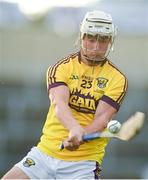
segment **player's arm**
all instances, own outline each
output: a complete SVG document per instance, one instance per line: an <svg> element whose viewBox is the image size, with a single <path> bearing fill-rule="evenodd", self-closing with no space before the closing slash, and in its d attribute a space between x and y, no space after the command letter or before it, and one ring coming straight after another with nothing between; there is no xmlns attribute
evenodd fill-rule
<svg viewBox="0 0 148 180"><path fill-rule="evenodd" d="M116 109L109 104L101 100L100 100L96 110L95 116L93 121L92 122L92 123L85 127L86 132L89 133L93 133L99 131L103 131L106 127L108 123L116 113L117 111Z"/></svg>
<svg viewBox="0 0 148 180"><path fill-rule="evenodd" d="M65 128L69 130L69 136L67 140L69 142L76 146L80 146L79 145L82 140L82 136L83 136L85 131L84 130L74 118L70 109L69 104L68 106L69 100L69 88L66 86L62 85L50 89L49 92L49 97L54 106L55 114L58 119ZM68 146L69 145L68 143L64 146Z"/></svg>
<svg viewBox="0 0 148 180"><path fill-rule="evenodd" d="M113 79L111 84L108 89L99 101L96 111L94 119L91 124L86 127L86 131L87 133L91 133L99 131L102 131L105 127L106 129L107 124L113 117L119 109L122 102L124 98L127 91L127 80L124 76L119 73L116 78Z"/></svg>

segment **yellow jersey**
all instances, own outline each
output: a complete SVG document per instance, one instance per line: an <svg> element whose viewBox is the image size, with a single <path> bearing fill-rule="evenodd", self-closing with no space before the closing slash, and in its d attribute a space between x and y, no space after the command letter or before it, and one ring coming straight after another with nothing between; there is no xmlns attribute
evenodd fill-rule
<svg viewBox="0 0 148 180"><path fill-rule="evenodd" d="M69 103L73 116L78 122L82 127L89 125L93 121L95 113L99 100L102 100L109 104L118 110L125 95L127 90L127 79L108 59L100 64L96 66L89 66L80 61L80 53L78 52L67 57L59 61L55 64L47 69L47 86L48 90L52 88L57 86L64 85L68 87L70 92ZM54 111L54 107L51 101L49 110L45 124L43 128L43 134L39 143L37 146L40 150L49 155L56 158L68 161L93 160L98 162L101 164L105 152L105 148L109 140L108 138L101 138L91 141L86 142L79 147L76 151L69 151L65 149L61 151L60 146L61 142L67 138L69 133L67 129L63 126L57 118Z"/></svg>

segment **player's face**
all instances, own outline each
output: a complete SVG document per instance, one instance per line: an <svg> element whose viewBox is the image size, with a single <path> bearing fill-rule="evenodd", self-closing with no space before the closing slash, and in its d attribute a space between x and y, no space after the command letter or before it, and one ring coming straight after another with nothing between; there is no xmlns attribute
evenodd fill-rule
<svg viewBox="0 0 148 180"><path fill-rule="evenodd" d="M82 40L82 51L83 55L87 56L89 58L93 59L97 59L97 58L101 60L102 59L104 58L109 45L111 41L111 37L109 36L103 36L97 35L93 36L88 34L85 34Z"/></svg>

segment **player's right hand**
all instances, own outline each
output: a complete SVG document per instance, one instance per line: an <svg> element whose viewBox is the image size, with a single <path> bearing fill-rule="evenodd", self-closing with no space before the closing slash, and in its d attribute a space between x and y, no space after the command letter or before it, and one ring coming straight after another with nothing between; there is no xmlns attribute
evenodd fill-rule
<svg viewBox="0 0 148 180"><path fill-rule="evenodd" d="M69 133L69 137L62 143L64 143L64 147L67 149L73 151L71 150L75 150L78 149L83 140L82 137L85 133L85 130L80 126L76 126L72 128Z"/></svg>
<svg viewBox="0 0 148 180"><path fill-rule="evenodd" d="M78 143L82 142L82 137L85 133L84 127L83 129L80 125L76 125L78 126L75 126L70 129L68 139L72 141L75 145L80 144Z"/></svg>
<svg viewBox="0 0 148 180"><path fill-rule="evenodd" d="M73 151L79 148L80 144L78 145L74 145L72 141L68 139L67 139L61 143L63 144L63 145L65 149L72 151Z"/></svg>

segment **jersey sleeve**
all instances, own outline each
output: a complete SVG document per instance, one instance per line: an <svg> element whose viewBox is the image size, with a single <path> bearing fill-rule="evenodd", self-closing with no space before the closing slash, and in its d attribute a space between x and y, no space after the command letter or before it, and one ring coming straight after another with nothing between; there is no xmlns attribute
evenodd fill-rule
<svg viewBox="0 0 148 180"><path fill-rule="evenodd" d="M46 76L47 90L49 90L54 87L61 85L66 85L67 87L68 79L68 71L66 62L64 63L61 62L60 64L60 62L54 65L49 67L47 71Z"/></svg>
<svg viewBox="0 0 148 180"><path fill-rule="evenodd" d="M125 76L120 76L120 78L116 79L115 77L112 83L111 81L111 85L108 88L104 94L101 99L102 100L109 104L113 107L118 111L123 100L126 94L127 90L128 84L127 80Z"/></svg>

